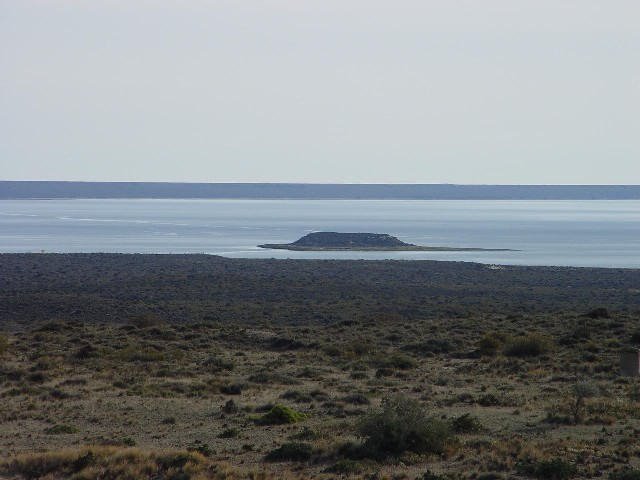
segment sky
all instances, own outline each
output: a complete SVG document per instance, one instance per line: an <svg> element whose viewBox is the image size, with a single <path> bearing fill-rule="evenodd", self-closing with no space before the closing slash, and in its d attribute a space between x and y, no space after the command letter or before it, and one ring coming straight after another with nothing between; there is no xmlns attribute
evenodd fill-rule
<svg viewBox="0 0 640 480"><path fill-rule="evenodd" d="M129 0L0 0L0 180L372 183L563 184L640 184L640 1L634 0Z"/></svg>

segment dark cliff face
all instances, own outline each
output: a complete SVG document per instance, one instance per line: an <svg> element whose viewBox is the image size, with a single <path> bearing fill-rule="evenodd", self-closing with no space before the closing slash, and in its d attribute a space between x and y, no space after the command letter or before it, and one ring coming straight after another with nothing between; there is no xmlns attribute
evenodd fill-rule
<svg viewBox="0 0 640 480"><path fill-rule="evenodd" d="M411 245L397 239L397 238L387 234L365 233L349 233L327 232L315 232L307 235L292 243L292 245L303 247L341 247L345 248L350 247L383 247L387 248L409 246Z"/></svg>

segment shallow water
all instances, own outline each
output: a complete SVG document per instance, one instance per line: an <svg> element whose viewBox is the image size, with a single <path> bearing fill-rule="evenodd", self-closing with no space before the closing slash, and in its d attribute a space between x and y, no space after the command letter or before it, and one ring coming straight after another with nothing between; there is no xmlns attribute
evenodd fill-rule
<svg viewBox="0 0 640 480"><path fill-rule="evenodd" d="M472 261L493 264L593 266L608 267L640 267L640 201L489 201L343 200L80 200L0 200L0 252L115 252L138 253L205 253L236 257L259 258L408 259L426 259ZM408 242L423 245L519 249L519 252L299 252L258 249L257 244L290 242L311 231L332 231L388 233Z"/></svg>

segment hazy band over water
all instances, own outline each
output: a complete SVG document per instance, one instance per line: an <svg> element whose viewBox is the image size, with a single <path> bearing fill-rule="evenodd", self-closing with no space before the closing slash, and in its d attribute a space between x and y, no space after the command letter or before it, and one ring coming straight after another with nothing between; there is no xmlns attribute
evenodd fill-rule
<svg viewBox="0 0 640 480"><path fill-rule="evenodd" d="M425 259L471 261L493 264L588 266L609 267L640 267L640 201L538 201L308 200L75 200L5 200L0 202L0 252L112 252L135 253L206 253L232 257L265 258L383 259ZM261 250L257 244L290 242L311 231L373 232L388 233L410 243L431 246L505 248L520 250L508 252L304 252Z"/></svg>

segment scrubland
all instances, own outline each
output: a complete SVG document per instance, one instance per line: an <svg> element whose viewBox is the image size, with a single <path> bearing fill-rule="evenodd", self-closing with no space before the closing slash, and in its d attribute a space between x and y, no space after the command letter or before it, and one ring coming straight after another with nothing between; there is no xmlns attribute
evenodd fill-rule
<svg viewBox="0 0 640 480"><path fill-rule="evenodd" d="M229 260L200 256L0 255L0 476L11 478L132 478L166 479L307 478L418 479L595 478L627 480L640 478L640 382L619 374L619 352L640 345L640 272L634 270L499 268L471 264L424 262L314 262Z"/></svg>

